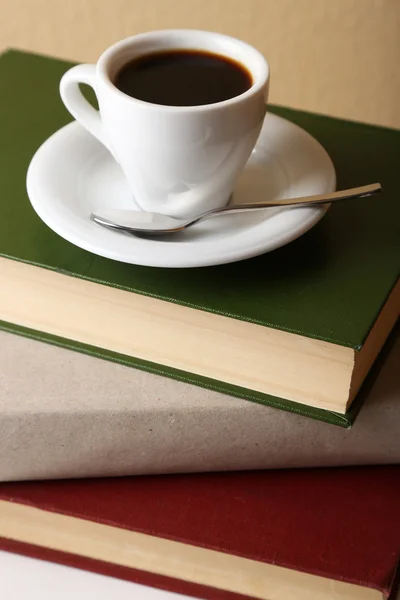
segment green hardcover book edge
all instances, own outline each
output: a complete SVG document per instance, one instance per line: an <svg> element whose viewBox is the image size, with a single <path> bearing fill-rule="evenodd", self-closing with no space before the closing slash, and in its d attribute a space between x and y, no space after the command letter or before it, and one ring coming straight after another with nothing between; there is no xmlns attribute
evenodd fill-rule
<svg viewBox="0 0 400 600"><path fill-rule="evenodd" d="M270 109L299 124L320 140L333 158L338 173L339 187L347 187L377 180L383 182L387 209L376 212L376 200L366 200L361 214L349 203L331 211L316 228L292 244L275 252L242 263L204 269L166 270L132 266L95 256L64 241L45 226L31 209L25 188L25 174L33 153L49 135L71 120L58 95L59 78L72 64L59 60L12 50L0 56L0 120L7 154L0 163L3 186L3 219L0 223L0 255L101 283L235 318L249 321L358 349L362 346L398 276L396 225L393 217L399 206L395 192L396 174L396 154L400 148L400 132L274 107ZM346 427L352 423L361 405L359 398L346 415L329 412L186 373L2 322L0 328L17 333L200 385ZM341 222L352 225L358 219L371 230L371 210L378 227L378 241L373 249L378 270L372 286L367 265L359 263L363 239L348 233L340 240L332 238L332 231L338 231ZM359 151L359 157L348 164L349 144ZM18 219L21 235L16 236L10 225ZM354 285L355 275L362 275L361 290ZM343 278L348 287L343 298ZM383 157L383 147L389 152ZM365 299L360 309L360 297ZM343 267L346 263L347 268L343 277Z"/></svg>
<svg viewBox="0 0 400 600"><path fill-rule="evenodd" d="M8 332L93 356L101 359L105 359L138 369L216 391L235 397L305 416L328 423L347 428L351 427L362 405L364 393L360 393L348 412L344 414L308 406L270 395L256 392L237 386L212 379L192 374L179 370L96 347L6 322L0 320L0 329Z"/></svg>

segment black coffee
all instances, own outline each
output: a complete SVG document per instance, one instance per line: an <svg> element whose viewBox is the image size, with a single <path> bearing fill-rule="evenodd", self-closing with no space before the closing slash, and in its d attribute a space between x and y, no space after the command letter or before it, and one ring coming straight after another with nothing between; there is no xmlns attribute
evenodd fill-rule
<svg viewBox="0 0 400 600"><path fill-rule="evenodd" d="M122 67L117 74L114 81L117 88L129 96L151 103L173 106L196 106L217 103L237 96L243 93L252 86L252 77L245 67L234 61L225 57L207 52L187 50L173 50L143 56L129 62Z"/></svg>

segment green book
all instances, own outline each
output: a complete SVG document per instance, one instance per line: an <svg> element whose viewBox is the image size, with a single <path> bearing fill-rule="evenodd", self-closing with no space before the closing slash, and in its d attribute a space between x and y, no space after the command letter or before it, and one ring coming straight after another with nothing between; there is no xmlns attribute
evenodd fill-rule
<svg viewBox="0 0 400 600"><path fill-rule="evenodd" d="M0 327L13 332L217 390L349 428L362 402L362 393L356 395L399 314L400 214L398 195L398 158L400 150L400 132L276 107L268 109L296 123L319 140L331 156L337 171L339 189L379 181L385 190L381 196L335 205L315 228L296 241L276 251L240 263L197 269L162 269L130 265L99 257L72 245L54 233L39 218L30 205L25 186L27 168L35 151L49 136L72 119L59 99L58 82L71 63L17 51L6 52L0 58L1 180L0 259Z"/></svg>

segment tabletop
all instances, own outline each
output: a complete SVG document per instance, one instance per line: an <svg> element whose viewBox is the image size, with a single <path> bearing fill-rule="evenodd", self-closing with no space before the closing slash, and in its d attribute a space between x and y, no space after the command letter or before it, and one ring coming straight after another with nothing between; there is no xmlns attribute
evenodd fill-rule
<svg viewBox="0 0 400 600"><path fill-rule="evenodd" d="M24 600L28 598L32 600L72 600L108 600L112 598L119 600L193 600L185 596L148 587L81 570L0 551L0 599L5 600Z"/></svg>
<svg viewBox="0 0 400 600"><path fill-rule="evenodd" d="M72 600L108 600L112 598L119 600L194 600L186 596L176 594L113 578L39 560L16 555L0 551L0 599L5 600L24 600L28 597L32 600ZM397 595L395 600L400 600L400 586Z"/></svg>

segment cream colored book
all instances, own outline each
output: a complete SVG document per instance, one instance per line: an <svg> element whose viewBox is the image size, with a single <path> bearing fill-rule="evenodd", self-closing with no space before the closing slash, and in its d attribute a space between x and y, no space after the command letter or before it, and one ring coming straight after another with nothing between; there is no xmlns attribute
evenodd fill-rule
<svg viewBox="0 0 400 600"><path fill-rule="evenodd" d="M0 481L190 472L311 467L400 463L400 381L398 375L400 360L400 339L386 347L383 356L373 368L363 391L365 395L363 409L350 430L296 414L236 398L208 389L78 353L0 331Z"/></svg>

